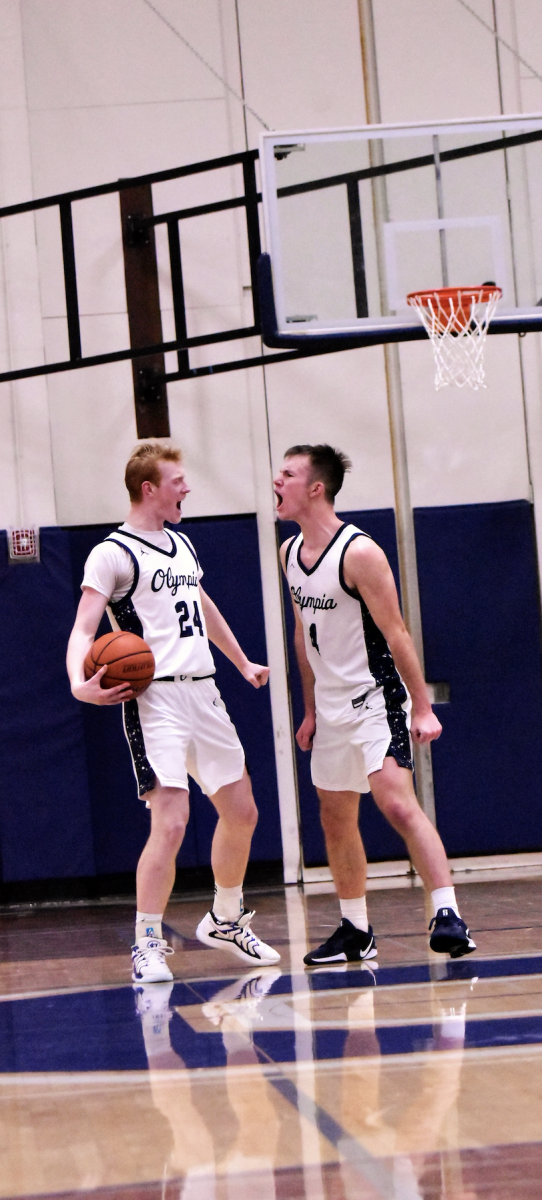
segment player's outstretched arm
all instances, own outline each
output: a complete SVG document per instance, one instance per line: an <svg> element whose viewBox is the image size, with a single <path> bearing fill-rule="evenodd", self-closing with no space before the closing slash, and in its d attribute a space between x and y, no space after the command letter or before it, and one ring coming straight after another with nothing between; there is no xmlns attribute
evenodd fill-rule
<svg viewBox="0 0 542 1200"><path fill-rule="evenodd" d="M391 569L384 553L374 542L364 538L356 538L347 549L344 562L344 572L346 585L357 590L365 602L374 621L385 637L397 667L410 693L413 707L411 727L413 739L420 744L429 742L441 736L442 728L432 709L422 670L411 638L404 624L399 605L396 587Z"/></svg>
<svg viewBox="0 0 542 1200"><path fill-rule="evenodd" d="M106 667L101 668L90 680L86 681L84 671L84 659L94 640L97 629L106 607L107 598L93 588L84 587L67 650L67 668L73 696L82 701L99 705L113 705L132 698L133 694L128 684L105 690L100 687L101 676L105 673Z"/></svg>
<svg viewBox="0 0 542 1200"><path fill-rule="evenodd" d="M306 654L303 628L297 605L293 602L295 622L294 643L301 680L305 711L304 718L296 734L296 740L301 750L306 751L311 749L316 728L316 717L314 685L315 685L314 675ZM286 552L292 538L287 540L280 548L280 555L282 567L286 575Z"/></svg>
<svg viewBox="0 0 542 1200"><path fill-rule="evenodd" d="M208 637L234 664L246 680L256 688L263 686L267 683L269 676L269 667L260 664L252 663L246 656L230 628L214 603L200 586L201 602L206 624Z"/></svg>

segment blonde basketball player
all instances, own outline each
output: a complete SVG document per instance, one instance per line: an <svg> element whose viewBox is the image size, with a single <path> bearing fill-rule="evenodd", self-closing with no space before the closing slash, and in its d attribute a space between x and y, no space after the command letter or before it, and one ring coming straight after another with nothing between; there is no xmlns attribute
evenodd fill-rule
<svg viewBox="0 0 542 1200"><path fill-rule="evenodd" d="M401 615L392 573L383 551L360 529L337 518L333 501L351 464L344 454L326 445L290 447L275 481L279 518L298 522L302 532L282 545L281 556L295 611L295 643L303 687L306 714L296 736L302 750L312 749L311 775L318 794L329 863L340 902L342 923L326 942L305 957L306 965L375 957L376 947L366 908L366 859L358 824L360 793L371 791L378 808L405 841L410 858L432 896L434 908L430 941L431 949L459 957L477 948L460 916L442 841L417 802L413 786L409 730L419 745L440 737L441 726L431 707L421 668Z"/></svg>
<svg viewBox="0 0 542 1200"><path fill-rule="evenodd" d="M188 773L195 779L214 804L219 817L213 840L212 863L215 881L214 905L196 928L201 943L230 952L251 967L278 962L281 955L258 939L249 926L253 914L244 910L242 886L257 814L242 748L214 681L215 668L209 645L209 638L235 665L248 683L257 688L267 684L269 668L249 661L221 614L201 586L202 571L194 547L184 534L164 528L164 522L179 523L182 502L189 491L178 448L150 441L137 446L127 464L125 478L131 504L127 522L92 550L85 567L80 604L68 648L67 663L73 694L80 701L101 705L124 703L124 722L140 793L151 811L151 830L137 867L137 906L135 944L132 953L134 982L146 984L173 980L165 955L173 952L162 935L162 916L175 880L175 863L189 816ZM155 653L156 675L148 690L135 699L126 685L105 691L99 686L103 670L85 682L83 663L106 607L113 627L142 635Z"/></svg>

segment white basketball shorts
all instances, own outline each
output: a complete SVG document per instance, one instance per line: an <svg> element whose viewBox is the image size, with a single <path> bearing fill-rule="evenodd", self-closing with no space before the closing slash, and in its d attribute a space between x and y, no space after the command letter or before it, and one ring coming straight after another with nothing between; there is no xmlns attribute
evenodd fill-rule
<svg viewBox="0 0 542 1200"><path fill-rule="evenodd" d="M164 786L188 789L188 773L197 782L205 794L212 796L223 786L239 780L243 775L245 759L242 747L213 678L195 680L188 678L182 681L154 681L139 698L124 703L124 723L141 798L153 788L157 781Z"/></svg>
<svg viewBox="0 0 542 1200"><path fill-rule="evenodd" d="M315 787L330 791L352 791L360 793L370 791L369 775L373 772L381 769L387 756L394 757L400 766L413 770L410 737L411 701L403 685L392 690L382 687L373 688L355 701L352 720L333 725L317 714L316 728L311 759L311 776Z"/></svg>

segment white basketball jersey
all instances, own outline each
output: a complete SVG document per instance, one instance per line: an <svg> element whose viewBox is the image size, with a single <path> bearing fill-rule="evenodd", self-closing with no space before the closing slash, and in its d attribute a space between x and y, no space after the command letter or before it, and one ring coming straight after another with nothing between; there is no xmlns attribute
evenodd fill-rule
<svg viewBox="0 0 542 1200"><path fill-rule="evenodd" d="M144 638L153 652L156 664L155 678L180 675L207 676L215 672L215 668L209 645L198 585L202 572L193 546L185 535L166 529L172 547L168 550L159 548L142 538L119 528L105 540L122 547L133 561L134 577L131 588L121 600L109 602L108 611L113 628L135 633Z"/></svg>
<svg viewBox="0 0 542 1200"><path fill-rule="evenodd" d="M317 710L329 723L340 723L353 718L371 687L383 686L387 694L406 692L385 639L372 618L362 597L345 584L343 565L346 549L355 538L369 536L350 523L341 526L313 567L307 568L301 560L302 533L292 540L286 553L286 573L291 594L302 621L307 658L315 676L315 693Z"/></svg>

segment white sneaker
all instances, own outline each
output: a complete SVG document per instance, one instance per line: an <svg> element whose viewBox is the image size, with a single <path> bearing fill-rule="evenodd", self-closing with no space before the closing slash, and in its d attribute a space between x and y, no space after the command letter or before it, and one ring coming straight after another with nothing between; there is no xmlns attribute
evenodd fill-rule
<svg viewBox="0 0 542 1200"><path fill-rule="evenodd" d="M197 927L196 936L203 944L213 948L225 949L243 961L263 965L274 964L280 961L280 954L257 937L250 928L250 920L255 915L254 911L245 910L238 920L233 922L219 920L212 911L208 912Z"/></svg>
<svg viewBox="0 0 542 1200"><path fill-rule="evenodd" d="M173 950L164 939L160 939L148 937L142 937L137 944L132 947L132 961L133 965L132 978L135 983L159 983L173 981L173 975L165 961L165 954L172 954Z"/></svg>

